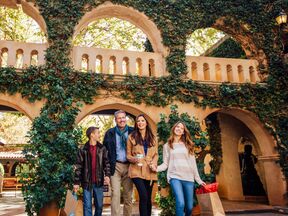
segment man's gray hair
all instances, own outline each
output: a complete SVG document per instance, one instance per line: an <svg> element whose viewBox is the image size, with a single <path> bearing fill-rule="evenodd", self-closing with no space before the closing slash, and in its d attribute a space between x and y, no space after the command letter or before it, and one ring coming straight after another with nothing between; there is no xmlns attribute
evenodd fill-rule
<svg viewBox="0 0 288 216"><path fill-rule="evenodd" d="M114 113L114 117L116 118L118 114L122 113L125 114L126 117L126 112L122 110L119 110Z"/></svg>

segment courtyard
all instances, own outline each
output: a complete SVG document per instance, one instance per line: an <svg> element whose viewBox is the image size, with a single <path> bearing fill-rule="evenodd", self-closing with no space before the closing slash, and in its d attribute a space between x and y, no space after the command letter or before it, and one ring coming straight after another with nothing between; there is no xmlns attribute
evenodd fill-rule
<svg viewBox="0 0 288 216"><path fill-rule="evenodd" d="M187 166L189 170L184 176L190 176L194 191L206 184L216 184L226 215L276 215L287 214L288 180L288 26L287 18L288 6L285 0L275 1L145 0L85 0L81 1L41 0L0 0L0 216L31 216L37 214L51 203L58 204L65 196L67 189L78 188L85 171L95 174L97 169L81 169L82 164L78 160L82 153L92 146L104 144L103 154L107 156L100 183L115 176L116 165L123 165L131 177L131 167L136 166L150 180L149 196L153 201L152 215L174 215L176 207L169 178L163 169L157 173L157 167L167 159L166 154L173 152L173 144L177 143L175 128L179 123L184 129L180 137L189 153L187 158L182 155L175 167ZM145 155L127 150L129 133L140 133L138 117L144 118L145 135L137 135L138 144L144 146ZM140 195L133 204L133 215L139 215ZM89 128L97 132L95 140L91 142ZM109 205L104 205L103 215L111 215ZM194 183L194 170L200 171L198 181ZM88 163L95 168L95 154L91 153L94 162ZM142 162L135 165L137 160L145 160L146 172ZM191 156L196 158L193 162L184 160ZM147 154L147 149L153 150L153 157ZM117 113L120 109L122 120L117 119ZM191 205L197 203L196 199L189 199ZM166 143L172 148L164 152ZM152 185L152 175L157 184Z"/></svg>

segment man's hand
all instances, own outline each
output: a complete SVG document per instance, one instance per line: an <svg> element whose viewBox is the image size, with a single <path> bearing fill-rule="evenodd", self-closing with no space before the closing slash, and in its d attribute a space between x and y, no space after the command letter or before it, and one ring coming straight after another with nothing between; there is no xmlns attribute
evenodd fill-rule
<svg viewBox="0 0 288 216"><path fill-rule="evenodd" d="M104 179L104 184L106 185L110 185L110 178L107 176L105 176Z"/></svg>
<svg viewBox="0 0 288 216"><path fill-rule="evenodd" d="M79 189L79 185L75 185L73 186L73 190L76 194Z"/></svg>

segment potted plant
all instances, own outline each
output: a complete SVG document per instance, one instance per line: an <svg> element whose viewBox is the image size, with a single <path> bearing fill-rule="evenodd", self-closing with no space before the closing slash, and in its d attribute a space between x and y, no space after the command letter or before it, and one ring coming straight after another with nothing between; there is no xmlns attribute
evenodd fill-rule
<svg viewBox="0 0 288 216"><path fill-rule="evenodd" d="M40 209L39 215L42 216L59 216L60 210L58 205L57 202L49 202L49 203L45 205L45 206Z"/></svg>

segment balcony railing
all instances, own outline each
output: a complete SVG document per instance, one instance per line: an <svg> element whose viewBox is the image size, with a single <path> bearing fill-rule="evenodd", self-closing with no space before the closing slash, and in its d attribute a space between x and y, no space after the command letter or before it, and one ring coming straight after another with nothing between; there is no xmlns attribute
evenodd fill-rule
<svg viewBox="0 0 288 216"><path fill-rule="evenodd" d="M130 74L135 75L137 74L141 76L151 76L160 77L165 75L165 60L160 54L156 53L144 52L130 51L126 51L107 49L94 48L82 47L74 47L72 53L73 62L75 69L85 71L90 71L98 73L110 74L121 75L125 75Z"/></svg>
<svg viewBox="0 0 288 216"><path fill-rule="evenodd" d="M21 69L31 65L36 65L34 66L40 65L45 63L44 57L44 53L47 47L47 44L27 43L11 41L6 41L0 40L0 55L1 53L0 63L1 67L12 66L13 66L18 69Z"/></svg>
<svg viewBox="0 0 288 216"><path fill-rule="evenodd" d="M254 83L260 80L257 74L258 62L255 60L239 59L225 58L203 57L202 56L198 57L187 56L186 60L188 68L188 75L187 73L188 78L195 80L203 81L224 82L238 82L236 83L250 82Z"/></svg>
<svg viewBox="0 0 288 216"><path fill-rule="evenodd" d="M85 72L89 71L97 73L121 75L125 75L130 74L134 75L159 77L168 75L166 68L164 57L158 53L127 51L82 47L73 47L71 57L75 69ZM258 63L256 60L236 59L226 58L200 57L187 56L186 60L188 68L188 72L187 77L194 80L220 83L229 81L237 83L248 82L254 83L260 80L257 74ZM26 43L0 40L0 51L1 56L0 63L1 67L12 66L18 69L22 69L28 66L33 65L37 66L45 63L44 54L47 44Z"/></svg>

